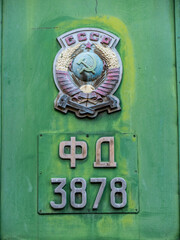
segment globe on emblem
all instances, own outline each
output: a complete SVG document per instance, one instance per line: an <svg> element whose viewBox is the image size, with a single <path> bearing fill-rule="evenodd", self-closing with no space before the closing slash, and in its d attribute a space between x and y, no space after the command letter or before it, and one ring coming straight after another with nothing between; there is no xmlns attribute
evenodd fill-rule
<svg viewBox="0 0 180 240"><path fill-rule="evenodd" d="M72 70L76 77L83 81L88 82L92 81L100 77L103 71L103 62L99 56L93 52L85 52L81 53L74 58L72 65Z"/></svg>

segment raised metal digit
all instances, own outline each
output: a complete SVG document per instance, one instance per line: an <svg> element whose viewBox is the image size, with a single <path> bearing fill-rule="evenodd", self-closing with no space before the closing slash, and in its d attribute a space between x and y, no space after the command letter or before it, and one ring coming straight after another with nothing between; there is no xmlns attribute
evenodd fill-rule
<svg viewBox="0 0 180 240"><path fill-rule="evenodd" d="M111 188L111 192L110 197L111 205L115 208L123 208L127 203L127 197L126 188L127 184L126 186L126 182L123 178L117 177L113 179L112 179L110 184ZM115 194L117 193L121 193L122 197L122 202L120 203L116 203L115 198ZM120 183L123 185L119 188L115 187L115 183Z"/></svg>
<svg viewBox="0 0 180 240"><path fill-rule="evenodd" d="M66 192L67 191L63 190L63 188L66 184L66 178L51 178L51 183L60 183L56 189L55 187L54 193L57 194L61 194L62 198L61 203L59 204L57 204L53 201L50 202L51 207L54 209L61 209L65 207L66 205Z"/></svg>
<svg viewBox="0 0 180 240"><path fill-rule="evenodd" d="M90 178L90 182L93 183L101 183L99 190L94 203L93 208L93 209L97 209L99 205L99 203L101 199L103 193L106 185L106 178Z"/></svg>
<svg viewBox="0 0 180 240"><path fill-rule="evenodd" d="M84 208L87 202L86 187L86 183L85 179L81 178L75 178L71 180L71 185L70 183L71 191L71 199L70 197L71 206L75 208ZM77 193L80 193L82 196L82 202L80 203L76 203L75 198ZM77 183L81 183L82 187L78 188L74 185Z"/></svg>

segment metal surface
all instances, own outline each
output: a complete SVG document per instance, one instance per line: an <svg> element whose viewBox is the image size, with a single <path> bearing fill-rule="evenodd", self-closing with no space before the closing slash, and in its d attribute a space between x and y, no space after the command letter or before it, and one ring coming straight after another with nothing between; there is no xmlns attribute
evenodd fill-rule
<svg viewBox="0 0 180 240"><path fill-rule="evenodd" d="M176 32L175 36L176 44L176 60L177 78L177 91L178 109L178 135L179 143L179 162L180 160L180 2L179 0L175 0L174 2L175 10L175 28ZM179 194L180 192L180 161L179 163ZM179 199L179 207L180 205L180 197ZM180 231L179 233L179 239L180 237ZM179 214L180 212L180 207L179 209Z"/></svg>
<svg viewBox="0 0 180 240"><path fill-rule="evenodd" d="M175 49L175 31L174 20L179 27L179 0L132 0L99 0L95 1L33 0L1 0L3 14L1 23L2 29L1 41L2 53L1 70L2 78L1 93L2 117L1 197L1 239L25 239L33 240L40 239L97 240L175 240L179 239L179 205L178 182L178 135L177 110L179 106L177 99L177 90L179 82L179 30L176 34L177 49ZM59 93L53 83L52 65L56 54L59 50L59 44L55 41L56 37L74 29L92 27L103 29L116 35L121 39L116 48L121 56L123 64L123 76L121 84L115 93L116 98L120 98L122 111L111 114L100 113L98 117L93 119L78 119L73 113L63 114L59 113L53 109L53 101ZM136 178L128 179L129 169L134 160L125 155L120 160L115 157L117 168L92 168L95 161L95 144L99 137L110 136L106 132L119 132L126 133L133 133L138 136L138 168L133 168L132 172L138 170L139 182L139 198L140 206L138 214L120 214L115 212L122 210L112 208L115 213L107 214L102 213L106 200L110 205L110 181L115 177L123 177L127 183L127 203L132 200L129 196L129 182L133 183L132 190L137 184ZM107 180L106 186L98 207L100 213L82 214L66 214L42 215L37 213L37 202L39 189L44 192L49 191L47 195L43 195L41 202L46 202L48 207L54 212L50 205L50 201L61 204L61 194L55 194L54 189L59 186L51 182L51 178L66 178L66 185L63 189L67 192L67 207L72 209L70 205L70 182L75 177L83 177L87 184L87 208L92 210L99 188L99 184L90 183L90 178L106 177L110 171L111 175ZM60 139L55 140L51 139L44 146L38 156L37 145L37 135L46 132L50 132L63 134L69 132L69 138L64 137L62 141L69 141L71 136L76 136L77 141L83 140L77 137L81 133L89 134L93 133L98 134L97 138L91 135L91 153L88 148L88 160L77 160L75 169L70 169L68 160L61 160L58 156ZM66 167L73 172L78 172L78 176L69 175L65 171ZM40 166L37 165L38 158L44 153ZM108 152L103 144L106 159L103 160L108 161ZM55 167L56 171L46 175L51 170L49 166ZM73 209L73 211L84 211L84 209ZM45 167L40 175L41 165ZM57 168L61 162L63 168ZM53 160L57 158L57 165ZM131 154L130 148L127 154ZM42 180L41 185L37 183Z"/></svg>
<svg viewBox="0 0 180 240"><path fill-rule="evenodd" d="M93 207L93 209L97 209L103 193L106 185L106 178L90 178L90 182L93 183L101 183L100 187L95 200Z"/></svg>
<svg viewBox="0 0 180 240"><path fill-rule="evenodd" d="M109 167L101 168L93 166L96 161L96 143L100 138L102 141L102 133L77 133L76 137L76 141L86 142L88 151L87 156L84 160L76 161L76 168L70 168L69 161L64 161L58 154L58 147L60 142L63 142L71 137L73 133L44 133L39 136L38 149L39 160L38 164L39 168L38 173L38 214L84 214L103 213L107 214L114 213L118 214L127 213L138 213L139 209L138 178L137 151L137 137L135 137L131 134L124 134L116 132L106 132L106 138L108 135L110 140L112 135L114 138L114 158L117 164L116 168ZM127 202L126 206L120 208L116 208L114 203L111 204L110 196L113 194L118 204L121 200L121 194L117 194L114 192L122 192L120 186L110 186L110 182L116 177L122 177L127 183ZM66 207L54 209L49 204L52 200L56 204L62 204L62 195L60 194L62 190L66 192ZM101 162L109 162L109 150L107 145L101 145ZM62 185L57 189L59 183L50 183L51 178L66 179L66 185ZM95 184L91 182L91 179L99 179L103 182L106 177L106 187L103 192L104 182L99 189L99 184ZM80 153L82 149L76 149L76 154Z"/></svg>
<svg viewBox="0 0 180 240"><path fill-rule="evenodd" d="M87 202L86 187L86 181L82 178L75 178L71 180L71 185L70 183L71 189L71 199L70 197L71 206L77 209L80 209L85 207ZM76 203L75 197L77 193L81 194L82 201L80 202L82 203ZM81 183L81 187L76 188L75 185L77 183Z"/></svg>
<svg viewBox="0 0 180 240"><path fill-rule="evenodd" d="M60 183L56 189L55 188L54 193L62 194L61 195L62 199L62 203L61 204L57 204L53 201L50 202L51 207L54 209L61 209L65 207L66 203L66 193L63 189L63 188L66 184L66 179L64 178L52 178L51 181L51 183Z"/></svg>
<svg viewBox="0 0 180 240"><path fill-rule="evenodd" d="M96 162L94 163L94 167L117 167L116 162L114 162L114 137L103 137L99 139L98 140L96 143ZM102 150L101 147L102 143L106 143L108 142L109 144L109 160L108 162L100 161L102 160L101 157Z"/></svg>
<svg viewBox="0 0 180 240"><path fill-rule="evenodd" d="M120 109L119 99L113 95L117 89L121 81L122 75L122 63L119 55L115 48L120 39L117 36L101 29L93 28L82 28L73 30L62 35L57 38L62 48L57 54L54 61L53 68L54 80L59 92L54 104L54 108L66 114L69 110L75 112L76 116L81 118L86 117L95 118L99 112L107 110L109 113L121 110Z"/></svg>
<svg viewBox="0 0 180 240"><path fill-rule="evenodd" d="M122 207L126 206L127 202L127 196L126 189L127 185L125 180L122 178L115 178L113 179L112 179L110 184L111 186L111 205L115 208L124 208ZM115 197L117 193L121 193L122 197L122 202L120 203L116 203L116 199ZM117 183L121 183L123 185L119 188L115 187L116 182Z"/></svg>
<svg viewBox="0 0 180 240"><path fill-rule="evenodd" d="M77 158L79 160L85 159L87 155L87 146L86 142L82 141L76 141L76 139L75 137L71 137L71 141L64 141L60 142L59 147L59 156L63 159L68 159L70 160L70 164L71 168L75 168L76 166L76 162ZM77 147L81 147L82 152L79 154L76 153L76 149ZM69 147L70 149L70 153L68 154L65 153L65 147Z"/></svg>

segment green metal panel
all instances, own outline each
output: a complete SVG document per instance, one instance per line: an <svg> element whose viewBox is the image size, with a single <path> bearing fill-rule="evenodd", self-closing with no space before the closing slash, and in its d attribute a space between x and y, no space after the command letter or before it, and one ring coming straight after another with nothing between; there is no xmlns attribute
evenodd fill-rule
<svg viewBox="0 0 180 240"><path fill-rule="evenodd" d="M39 149L38 189L39 194L38 199L38 212L42 214L51 213L123 213L121 212L137 213L139 209L138 196L137 150L137 138L132 135L126 134L122 134L115 132L106 133L106 136L114 136L115 140L115 160L117 164L117 168L108 168L104 169L100 168L92 168L95 161L96 151L95 143L103 135L91 132L90 134L79 132L76 137L76 141L85 141L88 145L88 157L84 160L77 160L75 169L69 169L70 161L61 159L57 154L60 141L69 141L71 136L75 133L49 134L41 134L39 138ZM69 185L70 180L77 177L81 177L85 179L87 184L87 206L83 209L72 209L69 205L69 199L64 209L60 210L53 210L50 206L50 201L55 200L56 203L60 202L60 193L57 197L53 193L53 187L50 181L51 177L56 178L67 178L67 183L65 189L67 192L67 196L70 196ZM110 195L109 181L115 177L121 177L126 179L127 185L128 205L121 209L113 209L109 203ZM107 177L107 184L101 201L97 210L93 210L92 206L96 197L99 186L95 186L89 183L91 177ZM102 157L102 161L108 162L108 150L106 146L104 146ZM55 189L57 185L53 184Z"/></svg>
<svg viewBox="0 0 180 240"><path fill-rule="evenodd" d="M179 122L180 124L180 1L176 0L175 3L175 18L176 36L176 58L177 76L177 85L178 103L178 125L180 125ZM180 163L179 165L179 194L180 192ZM180 127L178 130L179 138L180 139ZM180 155L180 146L179 148L179 157ZM179 200L179 205L180 203L180 198ZM180 142L180 140L178 141Z"/></svg>
<svg viewBox="0 0 180 240"><path fill-rule="evenodd" d="M0 47L1 45L0 54L1 55L0 62L0 69L2 69L2 19L3 21L2 16L2 1L0 1L0 17L1 21L0 28ZM0 130L0 146L1 146L2 146L2 140L1 142L2 136L2 132L1 117L0 118L0 127L1 125ZM2 72L1 70L0 79L0 87L2 84ZM1 147L0 147L0 159L1 159L2 159L2 154ZM1 211L1 191L0 193L0 213ZM2 102L1 100L0 109L0 116L1 116L1 112ZM0 91L1 98L2 100L2 95L1 93L2 87ZM0 160L0 172L1 170L1 160ZM1 226L0 228L0 235L1 233ZM0 180L0 185L1 183L1 178ZM0 217L0 222L1 220L1 215Z"/></svg>
<svg viewBox="0 0 180 240"><path fill-rule="evenodd" d="M80 0L76 1L48 0L4 0L3 5L3 38L2 95L2 153L1 176L1 239L120 239L124 240L155 239L178 239L179 229L178 174L178 141L177 106L174 31L174 5L172 0L133 0L108 0L88 1ZM140 211L136 214L68 214L40 215L37 211L37 202L38 198L37 189L38 179L37 168L38 156L37 137L41 132L61 134L65 132L71 132L78 136L79 131L98 134L108 132L134 133L138 136L139 188ZM53 82L52 69L53 60L60 47L55 40L59 35L73 29L83 27L97 27L111 32L122 39L117 48L121 56L123 64L123 76L122 83L115 95L121 99L122 111L109 115L103 112L95 119L77 119L72 112L65 115L55 111L52 106L58 92ZM106 173L103 169L102 175Z"/></svg>

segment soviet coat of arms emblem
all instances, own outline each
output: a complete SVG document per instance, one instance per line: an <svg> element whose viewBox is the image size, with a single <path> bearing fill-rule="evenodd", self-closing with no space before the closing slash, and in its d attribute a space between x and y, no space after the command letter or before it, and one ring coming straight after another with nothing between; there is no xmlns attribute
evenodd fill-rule
<svg viewBox="0 0 180 240"><path fill-rule="evenodd" d="M81 29L77 29L66 33L56 38L62 47L55 57L53 68L54 80L59 92L54 104L56 109L67 114L68 110L75 112L76 116L83 118L84 117L88 117L93 118L97 116L98 112L106 110L110 113L120 110L120 106L119 99L112 94L118 89L122 76L122 63L119 55L115 48L119 40L120 39L113 34L103 30L94 28L83 28Z"/></svg>

